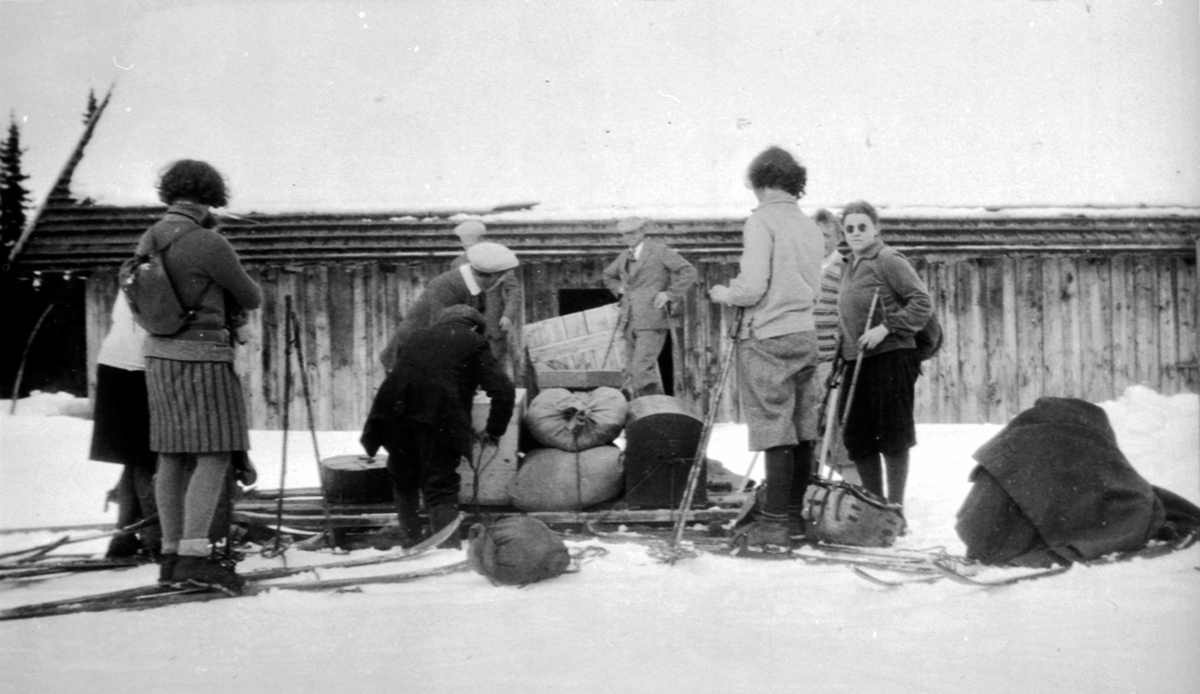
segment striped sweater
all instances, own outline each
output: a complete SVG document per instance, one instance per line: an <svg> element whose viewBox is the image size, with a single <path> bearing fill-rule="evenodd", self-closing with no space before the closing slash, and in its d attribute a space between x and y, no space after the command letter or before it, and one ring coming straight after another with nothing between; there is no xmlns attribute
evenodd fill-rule
<svg viewBox="0 0 1200 694"><path fill-rule="evenodd" d="M839 253L822 271L817 302L813 310L818 339L819 362L831 362L835 358L840 330L838 314L838 293L845 260Z"/></svg>

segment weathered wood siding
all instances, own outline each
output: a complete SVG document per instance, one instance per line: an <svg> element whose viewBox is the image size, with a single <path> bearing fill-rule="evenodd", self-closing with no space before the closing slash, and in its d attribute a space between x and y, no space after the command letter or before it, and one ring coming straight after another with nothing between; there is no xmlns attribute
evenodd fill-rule
<svg viewBox="0 0 1200 694"><path fill-rule="evenodd" d="M1083 257L1052 255L931 260L920 270L933 294L937 314L945 330L945 347L926 367L917 387L917 420L925 422L1004 422L1042 396L1071 396L1095 402L1116 398L1130 385L1141 384L1165 394L1197 390L1195 307L1195 259L1175 256L1139 256Z"/></svg>
<svg viewBox="0 0 1200 694"><path fill-rule="evenodd" d="M1021 213L884 219L885 239L911 259L930 286L947 341L918 383L917 419L923 422L1005 422L1041 395L1077 396L1092 401L1112 400L1136 383L1167 394L1198 389L1196 242L1200 224L1197 214L1039 215ZM387 217L281 215L231 221L225 232L267 295L263 309L254 313L237 365L250 403L252 427L270 429L282 427L285 299L291 295L302 331L302 343L318 428L343 430L360 428L383 374L377 356L427 281L444 270L459 251L448 220ZM706 291L737 274L741 220L660 220L657 233L697 266L697 290L683 303L675 362L677 394L707 411L731 349L729 335L735 313L709 303ZM118 263L159 210L79 207L47 216L23 256L25 272L76 272L88 276L87 315L89 374L108 323ZM489 223L489 235L514 249L523 260L519 272L525 291L524 322L560 316L562 290L602 288L601 273L620 248L609 221ZM717 406L717 421L738 420L737 371L732 368ZM307 427L303 383L296 379L289 405L289 427Z"/></svg>
<svg viewBox="0 0 1200 694"><path fill-rule="evenodd" d="M913 258L934 296L937 314L945 330L945 346L918 381L917 420L924 422L1004 422L1042 395L1072 396L1098 402L1119 396L1129 385L1142 384L1166 394L1197 390L1195 259L1177 256L1035 256L941 257L931 254ZM265 291L264 307L254 314L236 365L248 395L253 428L276 429L283 427L285 297L291 297L301 330L301 341L317 425L321 429L343 430L360 428L383 374L377 356L427 280L449 267L444 262L413 265L368 264L263 268L251 271ZM736 262L697 259L698 291L684 303L676 377L682 397L706 409L729 353L734 311L721 309L705 299L704 289L728 281L736 272ZM535 321L559 315L558 289L598 287L605 258L535 261L523 267L526 293L525 321ZM114 274L102 271L89 279L89 353L94 361L116 291ZM297 356L293 356L289 427L307 428L307 414ZM738 420L736 367L730 370L719 406L718 421Z"/></svg>

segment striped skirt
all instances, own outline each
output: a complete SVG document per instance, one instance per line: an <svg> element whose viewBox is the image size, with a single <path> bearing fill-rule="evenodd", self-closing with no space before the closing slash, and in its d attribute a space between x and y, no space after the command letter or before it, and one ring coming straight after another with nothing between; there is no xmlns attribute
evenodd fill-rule
<svg viewBox="0 0 1200 694"><path fill-rule="evenodd" d="M248 417L239 379L231 363L180 361L148 357L146 361L146 375L150 412L150 448L156 452L171 453L205 453L249 450Z"/></svg>

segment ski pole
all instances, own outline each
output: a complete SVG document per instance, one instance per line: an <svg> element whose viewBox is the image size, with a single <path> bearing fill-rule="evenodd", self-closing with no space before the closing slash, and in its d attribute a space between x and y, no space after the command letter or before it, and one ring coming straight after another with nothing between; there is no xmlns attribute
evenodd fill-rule
<svg viewBox="0 0 1200 694"><path fill-rule="evenodd" d="M313 403L313 399L310 392L307 368L303 350L300 327L290 300L290 295L287 299L288 322L290 322L295 342L295 348L301 376L301 381L314 453L319 473L321 458L319 451L315 422ZM336 548L338 543L334 531L330 514L329 503L322 488L322 501L325 523L325 528L330 546Z"/></svg>
<svg viewBox="0 0 1200 694"><path fill-rule="evenodd" d="M860 348L851 382L847 396L845 407L842 413L839 426L844 431L852 405L864 357L863 350ZM871 329L871 324L879 297L879 291L876 289L871 302L867 318L865 332Z"/></svg>
<svg viewBox="0 0 1200 694"><path fill-rule="evenodd" d="M696 454L693 460L683 498L679 507L679 516L675 523L670 548L671 552L677 556L687 518L687 513L694 497L701 468L704 464L707 445L715 419L728 373L732 364L745 309L739 306L730 336L730 342L713 396L710 400L709 410L706 416Z"/></svg>
<svg viewBox="0 0 1200 694"><path fill-rule="evenodd" d="M285 298L285 317L284 336L285 348L284 371L284 389L282 423L282 434L280 480L279 488L280 494L277 502L276 519L276 533L272 550L262 552L268 556L277 556L283 552L281 545L283 507L286 485L287 458L289 427L289 417L292 389L292 366L291 362L292 350L292 297L288 294Z"/></svg>
<svg viewBox="0 0 1200 694"><path fill-rule="evenodd" d="M602 370L606 368L610 354L620 327L620 312L623 300L618 301L618 315L612 331L609 338L604 356L599 368Z"/></svg>
<svg viewBox="0 0 1200 694"><path fill-rule="evenodd" d="M840 331L836 343L834 357L829 374L825 381L825 393L818 412L818 423L822 443L817 462L817 475L822 477L822 468L828 465L827 461L830 454L831 441L837 421L836 407L832 405L840 385L843 374L845 362L842 356L843 337Z"/></svg>
<svg viewBox="0 0 1200 694"><path fill-rule="evenodd" d="M823 468L830 467L830 459L836 445L836 437L839 432L837 407L834 405L845 369L845 362L840 362L835 367L835 371L831 372L830 382L827 387L826 400L824 404L824 415L821 419L823 424L822 439L822 445L818 461L818 475L824 476L822 472Z"/></svg>

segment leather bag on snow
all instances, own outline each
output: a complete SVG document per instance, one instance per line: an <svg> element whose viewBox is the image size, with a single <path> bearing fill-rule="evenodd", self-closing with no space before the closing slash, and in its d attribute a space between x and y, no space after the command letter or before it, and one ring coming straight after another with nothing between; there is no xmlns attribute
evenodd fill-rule
<svg viewBox="0 0 1200 694"><path fill-rule="evenodd" d="M903 530L905 522L900 506L886 501L861 487L823 479L812 481L806 491L802 513L807 538L822 542L869 547L890 547Z"/></svg>

